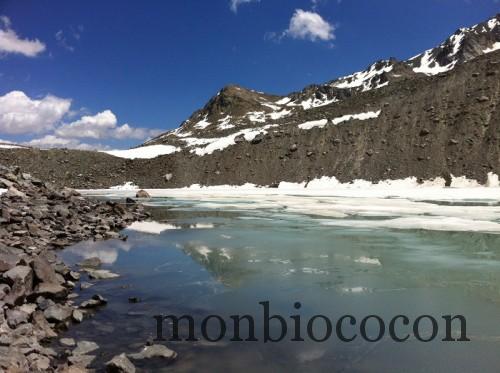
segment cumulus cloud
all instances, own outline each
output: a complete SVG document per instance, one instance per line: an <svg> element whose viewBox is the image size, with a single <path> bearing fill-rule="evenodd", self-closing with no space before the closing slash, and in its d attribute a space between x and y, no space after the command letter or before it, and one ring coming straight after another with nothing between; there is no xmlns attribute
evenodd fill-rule
<svg viewBox="0 0 500 373"><path fill-rule="evenodd" d="M334 30L335 32L335 27L320 16L317 12L307 11L300 9L296 9L292 17L288 28L283 35L289 36L295 39L302 39L314 41L320 40L325 41L329 41L335 39Z"/></svg>
<svg viewBox="0 0 500 373"><path fill-rule="evenodd" d="M137 127L126 124L119 125L117 118L111 110L105 110L94 115L83 115L78 120L70 121L78 111L71 111L71 100L49 95L39 99L30 98L23 91L12 91L0 97L0 135L38 135L38 137L24 143L26 145L46 148L55 147L61 147L81 149L103 149L107 147L96 141L105 142L112 140L144 140L159 135L163 130ZM81 139L88 139L89 144L81 142Z"/></svg>
<svg viewBox="0 0 500 373"><path fill-rule="evenodd" d="M5 16L0 16L0 53L9 54L7 53L17 54L21 54L28 57L34 57L43 52L46 48L45 44L36 39L33 40L20 38L17 34L11 27L11 22L9 18Z"/></svg>
<svg viewBox="0 0 500 373"><path fill-rule="evenodd" d="M133 127L128 124L119 125L116 117L113 112L108 109L93 116L87 115L78 120L61 126L55 131L56 135L65 138L80 138L103 139L133 139L142 140L159 134L162 131L143 128L139 128Z"/></svg>
<svg viewBox="0 0 500 373"><path fill-rule="evenodd" d="M92 144L82 143L77 139L72 139L62 138L52 135L45 135L44 137L31 140L23 143L23 145L26 145L45 149L46 148L67 148L85 150L101 150L110 148L101 144Z"/></svg>
<svg viewBox="0 0 500 373"><path fill-rule="evenodd" d="M257 2L261 0L231 0L230 2L230 6L231 10L235 13L237 12L239 6L243 4L253 2Z"/></svg>
<svg viewBox="0 0 500 373"><path fill-rule="evenodd" d="M56 131L56 135L63 137L88 138L99 139L103 138L111 130L117 127L117 118L109 109L92 116L88 115L84 116L78 120L61 126Z"/></svg>
<svg viewBox="0 0 500 373"><path fill-rule="evenodd" d="M6 134L16 134L39 133L53 129L69 110L71 104L71 100L48 95L41 99L31 99L23 91L12 91L0 97L0 132Z"/></svg>

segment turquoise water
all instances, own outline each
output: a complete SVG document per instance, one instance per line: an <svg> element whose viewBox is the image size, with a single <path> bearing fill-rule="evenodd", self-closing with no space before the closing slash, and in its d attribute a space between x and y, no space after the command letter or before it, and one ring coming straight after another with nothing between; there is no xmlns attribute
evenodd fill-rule
<svg viewBox="0 0 500 373"><path fill-rule="evenodd" d="M119 279L99 281L89 289L81 291L79 301L98 293L108 298L109 304L84 323L70 328L66 335L94 341L101 346L97 362L102 362L121 352L137 352L156 331L155 314L191 315L198 321L213 313L229 320L230 315L250 314L255 317L257 334L261 335L262 301L270 301L271 312L287 318L291 315L301 315L304 342L291 342L291 331L285 341L277 343L249 342L231 342L227 338L215 343L202 340L195 342L163 342L179 354L177 361L169 365L159 362L143 363L142 367L150 371L183 372L201 371L286 372L317 371L388 372L497 371L500 361L500 235L481 233L359 227L325 225L325 217L265 208L239 208L235 201L218 203L173 199L155 199L149 208L155 221L167 224L160 234L128 230L129 241L83 242L62 252L61 256L69 263L76 263L86 257L99 256L105 263L102 267L120 274ZM403 313L412 321L420 315L432 315L439 323L439 337L427 344L413 338L403 343L393 342L388 335L376 343L366 342L359 337L351 343L342 342L333 334L329 340L321 343L310 340L305 331L307 320L315 314L327 315L334 324L341 315L351 314L359 320L370 314L378 315L388 323L392 317ZM441 315L460 314L466 317L469 342L441 342L445 328ZM367 324L368 335L377 335L376 324ZM430 324L422 323L422 335L430 335ZM142 300L135 304L127 302L132 295ZM346 328L346 334L359 333L359 329ZM320 337L324 330L319 323L315 330ZM295 301L303 304L299 311L294 308ZM378 220L375 215L362 220ZM403 328L400 333L411 332L410 328Z"/></svg>

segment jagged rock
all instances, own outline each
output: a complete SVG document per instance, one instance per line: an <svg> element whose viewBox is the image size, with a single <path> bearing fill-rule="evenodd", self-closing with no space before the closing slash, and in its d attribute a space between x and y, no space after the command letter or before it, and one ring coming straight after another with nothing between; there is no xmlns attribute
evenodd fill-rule
<svg viewBox="0 0 500 373"><path fill-rule="evenodd" d="M90 257L92 258L88 258L77 264L81 267L88 268L99 268L101 265L101 260L97 257Z"/></svg>
<svg viewBox="0 0 500 373"><path fill-rule="evenodd" d="M173 177L173 174L171 173L166 173L164 177L167 182L171 181Z"/></svg>
<svg viewBox="0 0 500 373"><path fill-rule="evenodd" d="M234 141L236 143L240 143L245 141L245 138L243 134L242 134L235 136Z"/></svg>
<svg viewBox="0 0 500 373"><path fill-rule="evenodd" d="M105 233L105 237L108 239L118 239L120 238L120 234L117 232L111 231L109 231Z"/></svg>
<svg viewBox="0 0 500 373"><path fill-rule="evenodd" d="M58 284L54 283L47 283L43 282L43 283L38 284L35 289L35 294L40 295L51 298L58 298L62 299L63 298L68 294L68 290L64 287Z"/></svg>
<svg viewBox="0 0 500 373"><path fill-rule="evenodd" d="M61 338L59 341L60 344L67 347L72 347L76 346L76 343L74 339L72 338Z"/></svg>
<svg viewBox="0 0 500 373"><path fill-rule="evenodd" d="M6 197L10 198L14 198L25 199L27 198L26 194L20 191L16 188L13 186L11 186L5 194Z"/></svg>
<svg viewBox="0 0 500 373"><path fill-rule="evenodd" d="M106 279L111 279L119 277L119 275L108 270L96 270L84 268L90 278L99 280Z"/></svg>
<svg viewBox="0 0 500 373"><path fill-rule="evenodd" d="M4 296L4 301L9 304L20 304L25 297L31 293L33 286L33 273L30 267L26 266L16 266L3 274L4 279L11 285L11 290L8 295Z"/></svg>
<svg viewBox="0 0 500 373"><path fill-rule="evenodd" d="M17 255L12 254L8 253L0 253L0 272L4 272L9 270L16 266L20 261L20 257Z"/></svg>
<svg viewBox="0 0 500 373"><path fill-rule="evenodd" d="M68 357L68 361L72 363L73 365L84 368L88 367L95 360L95 356L91 355L74 355ZM83 370L86 371L88 370Z"/></svg>
<svg viewBox="0 0 500 373"><path fill-rule="evenodd" d="M8 189L14 185L14 182L11 181L4 178L0 177L0 188L4 188Z"/></svg>
<svg viewBox="0 0 500 373"><path fill-rule="evenodd" d="M36 302L38 306L41 310L45 310L46 309L50 306L56 304L50 299L48 299L42 296L39 296L36 298Z"/></svg>
<svg viewBox="0 0 500 373"><path fill-rule="evenodd" d="M59 284L59 281L57 277L54 269L52 266L44 256L39 255L32 261L32 267L36 277L40 282L51 284Z"/></svg>
<svg viewBox="0 0 500 373"><path fill-rule="evenodd" d="M73 321L78 322L76 323L81 323L83 320L84 315L83 314L80 310L75 309L72 313L72 317Z"/></svg>
<svg viewBox="0 0 500 373"><path fill-rule="evenodd" d="M16 348L4 346L0 346L0 367L2 371L15 373L20 372L29 372L29 366L28 361L24 355Z"/></svg>
<svg viewBox="0 0 500 373"><path fill-rule="evenodd" d="M24 312L30 316L35 312L37 308L37 304L29 303L25 304L24 304L21 306L19 308L20 311Z"/></svg>
<svg viewBox="0 0 500 373"><path fill-rule="evenodd" d="M31 290L33 282L33 274L31 268L27 266L21 265L14 267L9 270L2 275L11 285L17 282L24 284Z"/></svg>
<svg viewBox="0 0 500 373"><path fill-rule="evenodd" d="M46 371L49 369L50 365L50 359L47 357L39 354L33 353L27 356L28 360L30 363L30 371L37 372L41 372Z"/></svg>
<svg viewBox="0 0 500 373"><path fill-rule="evenodd" d="M86 309L93 308L105 305L107 302L107 300L101 296L97 294L96 294L89 300L85 301L81 303L80 308Z"/></svg>
<svg viewBox="0 0 500 373"><path fill-rule="evenodd" d="M21 311L17 309L8 309L6 313L8 325L12 328L16 328L19 324L28 322L28 314L25 312Z"/></svg>
<svg viewBox="0 0 500 373"><path fill-rule="evenodd" d="M111 360L106 363L106 369L108 373L135 373L136 370L134 365L132 363L123 352L122 354L114 356Z"/></svg>
<svg viewBox="0 0 500 373"><path fill-rule="evenodd" d="M484 95L479 97L478 96L477 101L481 103L482 102L486 102L490 100L490 98L488 96Z"/></svg>
<svg viewBox="0 0 500 373"><path fill-rule="evenodd" d="M419 135L419 136L423 137L428 135L429 133L430 135L430 131L426 128L424 128L420 130Z"/></svg>
<svg viewBox="0 0 500 373"><path fill-rule="evenodd" d="M136 203L137 202L133 199L129 197L128 197L125 199L125 203L128 205L135 205Z"/></svg>
<svg viewBox="0 0 500 373"><path fill-rule="evenodd" d="M44 314L45 318L49 321L57 322L61 322L66 320L72 316L72 309L69 307L64 306L56 304L49 306L44 312Z"/></svg>
<svg viewBox="0 0 500 373"><path fill-rule="evenodd" d="M136 198L151 198L149 194L149 193L144 190L139 190L136 194Z"/></svg>
<svg viewBox="0 0 500 373"><path fill-rule="evenodd" d="M251 144L259 144L264 139L264 135L261 133L257 134L251 141L250 140Z"/></svg>
<svg viewBox="0 0 500 373"><path fill-rule="evenodd" d="M80 285L80 289L83 290L87 289L95 285L93 283L85 282L81 282Z"/></svg>
<svg viewBox="0 0 500 373"><path fill-rule="evenodd" d="M48 338L53 338L57 336L57 335L52 329L46 319L43 312L41 311L35 311L32 316L32 319L34 327L35 332L39 335L41 340Z"/></svg>
<svg viewBox="0 0 500 373"><path fill-rule="evenodd" d="M75 281L79 281L81 276L79 275L81 274L75 271L71 271L69 272L67 277L71 280Z"/></svg>
<svg viewBox="0 0 500 373"><path fill-rule="evenodd" d="M9 286L6 284L0 284L0 300L2 300L10 291L10 286Z"/></svg>
<svg viewBox="0 0 500 373"><path fill-rule="evenodd" d="M71 214L68 208L64 206L60 205L56 205L54 208L54 211L58 217L64 218L68 218L72 215Z"/></svg>
<svg viewBox="0 0 500 373"><path fill-rule="evenodd" d="M91 341L78 341L76 345L77 346L72 352L73 356L80 355L85 355L98 349L99 347L100 346L96 343Z"/></svg>
<svg viewBox="0 0 500 373"><path fill-rule="evenodd" d="M88 370L83 367L75 365L64 365L57 369L57 372L60 373L88 373Z"/></svg>
<svg viewBox="0 0 500 373"><path fill-rule="evenodd" d="M165 346L156 344L157 345L145 346L139 353L130 354L127 356L135 360L140 360L152 358L162 358L168 360L172 360L177 357L177 353L171 350Z"/></svg>

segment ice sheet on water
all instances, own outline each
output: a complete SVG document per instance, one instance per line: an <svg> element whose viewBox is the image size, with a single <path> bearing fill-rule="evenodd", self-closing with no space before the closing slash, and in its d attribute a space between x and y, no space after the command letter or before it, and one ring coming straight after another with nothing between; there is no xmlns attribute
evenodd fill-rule
<svg viewBox="0 0 500 373"><path fill-rule="evenodd" d="M314 223L332 226L371 229L419 229L445 231L463 231L500 233L500 189L497 175L490 174L487 183L488 187L479 185L476 181L460 177L453 177L452 187L444 187L444 180L439 178L419 184L415 177L401 180L388 180L375 184L362 180L357 180L352 183L344 184L332 177L325 177L313 180L308 183L281 183L278 188L266 188L253 185L201 187L196 185L186 188L158 190L147 190L154 197L169 197L189 208L246 212L239 219L303 219L312 219ZM134 190L119 190L81 191L88 194L114 196L133 196ZM166 200L157 200L160 205Z"/></svg>
<svg viewBox="0 0 500 373"><path fill-rule="evenodd" d="M174 230L182 228L175 225L170 224L151 221L142 221L140 222L135 222L126 228L129 230L140 232L142 233L155 234L160 234L165 231L170 230Z"/></svg>

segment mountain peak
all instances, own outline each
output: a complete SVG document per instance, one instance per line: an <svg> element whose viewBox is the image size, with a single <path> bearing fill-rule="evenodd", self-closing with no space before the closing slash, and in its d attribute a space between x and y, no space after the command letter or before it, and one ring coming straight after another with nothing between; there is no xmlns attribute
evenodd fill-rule
<svg viewBox="0 0 500 373"><path fill-rule="evenodd" d="M436 47L428 50L408 60L407 63L411 66L415 72L429 75L433 75L451 70L458 64L466 62L484 54L500 49L500 14L497 15L486 21L480 23L471 27L460 28L452 35Z"/></svg>
<svg viewBox="0 0 500 373"><path fill-rule="evenodd" d="M245 88L236 84L225 85L203 108L197 111L178 128L150 141L149 143L171 143L177 146L178 142L190 144L211 142L215 137L239 134L243 131L259 132L270 126L275 127L297 122L314 121L322 117L324 113L363 99L364 92L381 90L380 96L384 95L383 88L397 82L403 84L407 80L419 79L420 74L433 75L452 70L456 66L469 62L477 57L500 49L500 14L478 24L470 27L460 28L439 45L405 61L399 61L393 57L376 61L363 70L326 83L309 85L299 92L293 92L285 96L272 95ZM368 95L379 95L377 91Z"/></svg>

